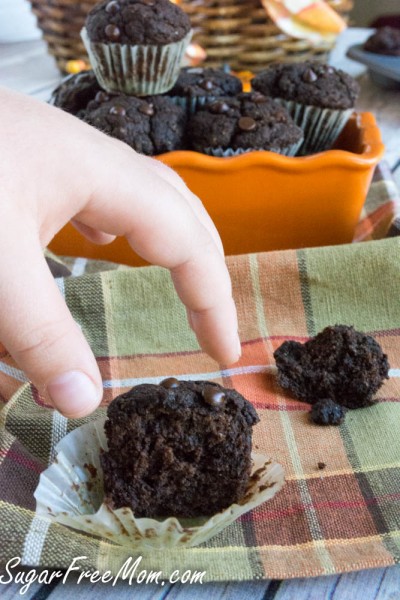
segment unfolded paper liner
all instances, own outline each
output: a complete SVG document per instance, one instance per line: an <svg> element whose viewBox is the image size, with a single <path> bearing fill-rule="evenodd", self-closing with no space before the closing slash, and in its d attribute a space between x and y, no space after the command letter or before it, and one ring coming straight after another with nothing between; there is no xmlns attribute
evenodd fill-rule
<svg viewBox="0 0 400 600"><path fill-rule="evenodd" d="M305 105L295 101L290 101L277 98L273 99L286 107L295 124L303 130L304 134L304 140L300 147L298 154L302 156L319 152L330 149L333 144L340 134L355 109L339 110L319 107L310 105Z"/></svg>
<svg viewBox="0 0 400 600"><path fill-rule="evenodd" d="M214 147L203 148L203 153L211 156L220 157L231 157L236 156L254 151L267 151L276 153L282 155L291 157L296 156L303 143L303 137L300 141L285 148L274 147L268 148L242 148L234 149L230 148Z"/></svg>
<svg viewBox="0 0 400 600"><path fill-rule="evenodd" d="M133 46L126 44L92 42L89 38L85 27L81 32L81 36L89 56L91 64L97 79L102 88L111 93L121 92L131 95L144 96L165 93L173 87L179 75L181 65L186 49L190 42L192 35L192 29L182 40L164 45L139 45Z"/></svg>
<svg viewBox="0 0 400 600"><path fill-rule="evenodd" d="M128 546L137 550L151 547L155 548L192 547L206 541L235 521L238 517L270 499L280 490L284 483L284 474L282 466L263 455L252 453L253 468L248 488L242 501L213 516L193 519L179 519L172 517L161 520L146 518L135 518L130 508L113 509L104 503L103 477L100 461L101 452L107 450L107 442L104 430L105 417L77 428L62 439L56 447L57 454L54 463L41 474L38 486L34 494L37 503L36 514L77 530L99 537L105 538L121 546Z"/></svg>

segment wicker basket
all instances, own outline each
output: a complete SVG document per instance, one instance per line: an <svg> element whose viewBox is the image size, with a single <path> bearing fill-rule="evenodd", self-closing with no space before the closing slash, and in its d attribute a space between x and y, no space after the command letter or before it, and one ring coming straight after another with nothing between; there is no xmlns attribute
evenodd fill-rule
<svg viewBox="0 0 400 600"><path fill-rule="evenodd" d="M258 71L270 62L281 61L305 60L309 58L324 60L332 47L326 43L314 47L307 41L294 39L282 33L268 17L259 0L181 0L180 5L190 16L194 30L194 40L201 44L207 51L207 65L218 66L225 63L235 70L244 70ZM87 61L87 56L80 38L80 32L87 13L98 0L31 0L32 8L49 48L49 52L55 57L60 70L64 71L69 60L82 59ZM353 0L328 0L329 4L346 19L353 5Z"/></svg>

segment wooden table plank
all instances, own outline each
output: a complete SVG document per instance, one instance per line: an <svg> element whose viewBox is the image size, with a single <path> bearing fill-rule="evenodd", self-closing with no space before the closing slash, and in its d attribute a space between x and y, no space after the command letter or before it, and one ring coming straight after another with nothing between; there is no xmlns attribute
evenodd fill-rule
<svg viewBox="0 0 400 600"><path fill-rule="evenodd" d="M208 583L201 585L175 584L155 585L135 584L131 585L127 582L119 581L114 588L109 584L90 584L83 582L77 585L76 578L70 578L65 585L60 584L47 596L46 600L64 600L66 596L72 595L75 600L83 600L94 597L98 600L110 600L115 598L122 600L160 600L167 598L171 600L221 600L225 599L234 600L243 600L247 598L254 600L263 600L269 585L268 581L258 582L246 582ZM16 597L11 597L6 600L16 600ZM33 593L27 596L32 599Z"/></svg>
<svg viewBox="0 0 400 600"><path fill-rule="evenodd" d="M257 582L253 581L241 582L211 583L202 585L190 586L183 584L176 584L171 590L168 595L168 600L237 600L263 600L269 586L269 581L263 581Z"/></svg>
<svg viewBox="0 0 400 600"><path fill-rule="evenodd" d="M20 584L12 582L14 583L5 584L0 586L0 594L1 600L21 600L21 598L26 598L24 599L29 600L34 597L41 588L41 584L35 583L32 584L24 595L21 595L20 591L22 586ZM3 576L8 580L8 575Z"/></svg>
<svg viewBox="0 0 400 600"><path fill-rule="evenodd" d="M400 565L390 568L386 569L383 576L379 586L378 592L375 600L400 600Z"/></svg>
<svg viewBox="0 0 400 600"><path fill-rule="evenodd" d="M395 566L387 569L373 569L344 574L339 576L333 576L305 579L290 580L283 582L273 600L396 600L400 600L400 566Z"/></svg>

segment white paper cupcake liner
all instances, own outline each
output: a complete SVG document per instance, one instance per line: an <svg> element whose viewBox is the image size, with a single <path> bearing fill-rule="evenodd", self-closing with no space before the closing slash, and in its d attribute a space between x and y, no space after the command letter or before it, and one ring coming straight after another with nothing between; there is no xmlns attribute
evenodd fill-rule
<svg viewBox="0 0 400 600"><path fill-rule="evenodd" d="M267 151L276 153L281 155L288 156L296 156L296 155L303 142L303 138L300 141L285 148L272 147L263 149L264 148L241 148L237 149L217 147L214 148L208 147L201 151L206 154L217 157L228 157L237 156L246 153L254 151Z"/></svg>
<svg viewBox="0 0 400 600"><path fill-rule="evenodd" d="M354 109L340 110L322 108L314 106L301 104L294 101L288 101L281 99L274 99L284 105L296 124L304 131L304 141L299 150L298 154L302 156L319 152L329 149L337 138L346 124Z"/></svg>
<svg viewBox="0 0 400 600"><path fill-rule="evenodd" d="M90 41L85 27L81 32L81 36L89 56L91 64L100 85L105 90L112 93L121 92L131 95L142 96L165 93L173 87L178 77L183 56L192 36L192 30L180 41L164 45L142 45L132 46L124 44L110 43L108 44Z"/></svg>
<svg viewBox="0 0 400 600"><path fill-rule="evenodd" d="M105 538L121 546L128 546L137 550L150 547L156 548L191 547L206 541L228 526L240 516L273 497L284 485L284 473L281 465L260 454L252 454L253 465L251 478L245 495L242 501L211 517L191 519L179 519L172 517L161 520L146 518L135 518L130 508L112 509L103 502L104 493L100 454L108 449L104 428L105 418L100 418L76 429L63 438L56 448L57 454L55 462L41 474L38 486L34 495L37 503L36 514L72 528L96 536Z"/></svg>

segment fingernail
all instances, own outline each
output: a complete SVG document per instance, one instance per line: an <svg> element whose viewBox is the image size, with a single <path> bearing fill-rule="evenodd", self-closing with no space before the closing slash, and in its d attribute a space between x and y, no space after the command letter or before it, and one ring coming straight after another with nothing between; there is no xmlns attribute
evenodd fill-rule
<svg viewBox="0 0 400 600"><path fill-rule="evenodd" d="M72 418L76 418L88 415L95 410L101 402L102 394L97 388L91 379L84 373L80 371L69 371L53 379L47 386L47 391L55 408L65 416Z"/></svg>

